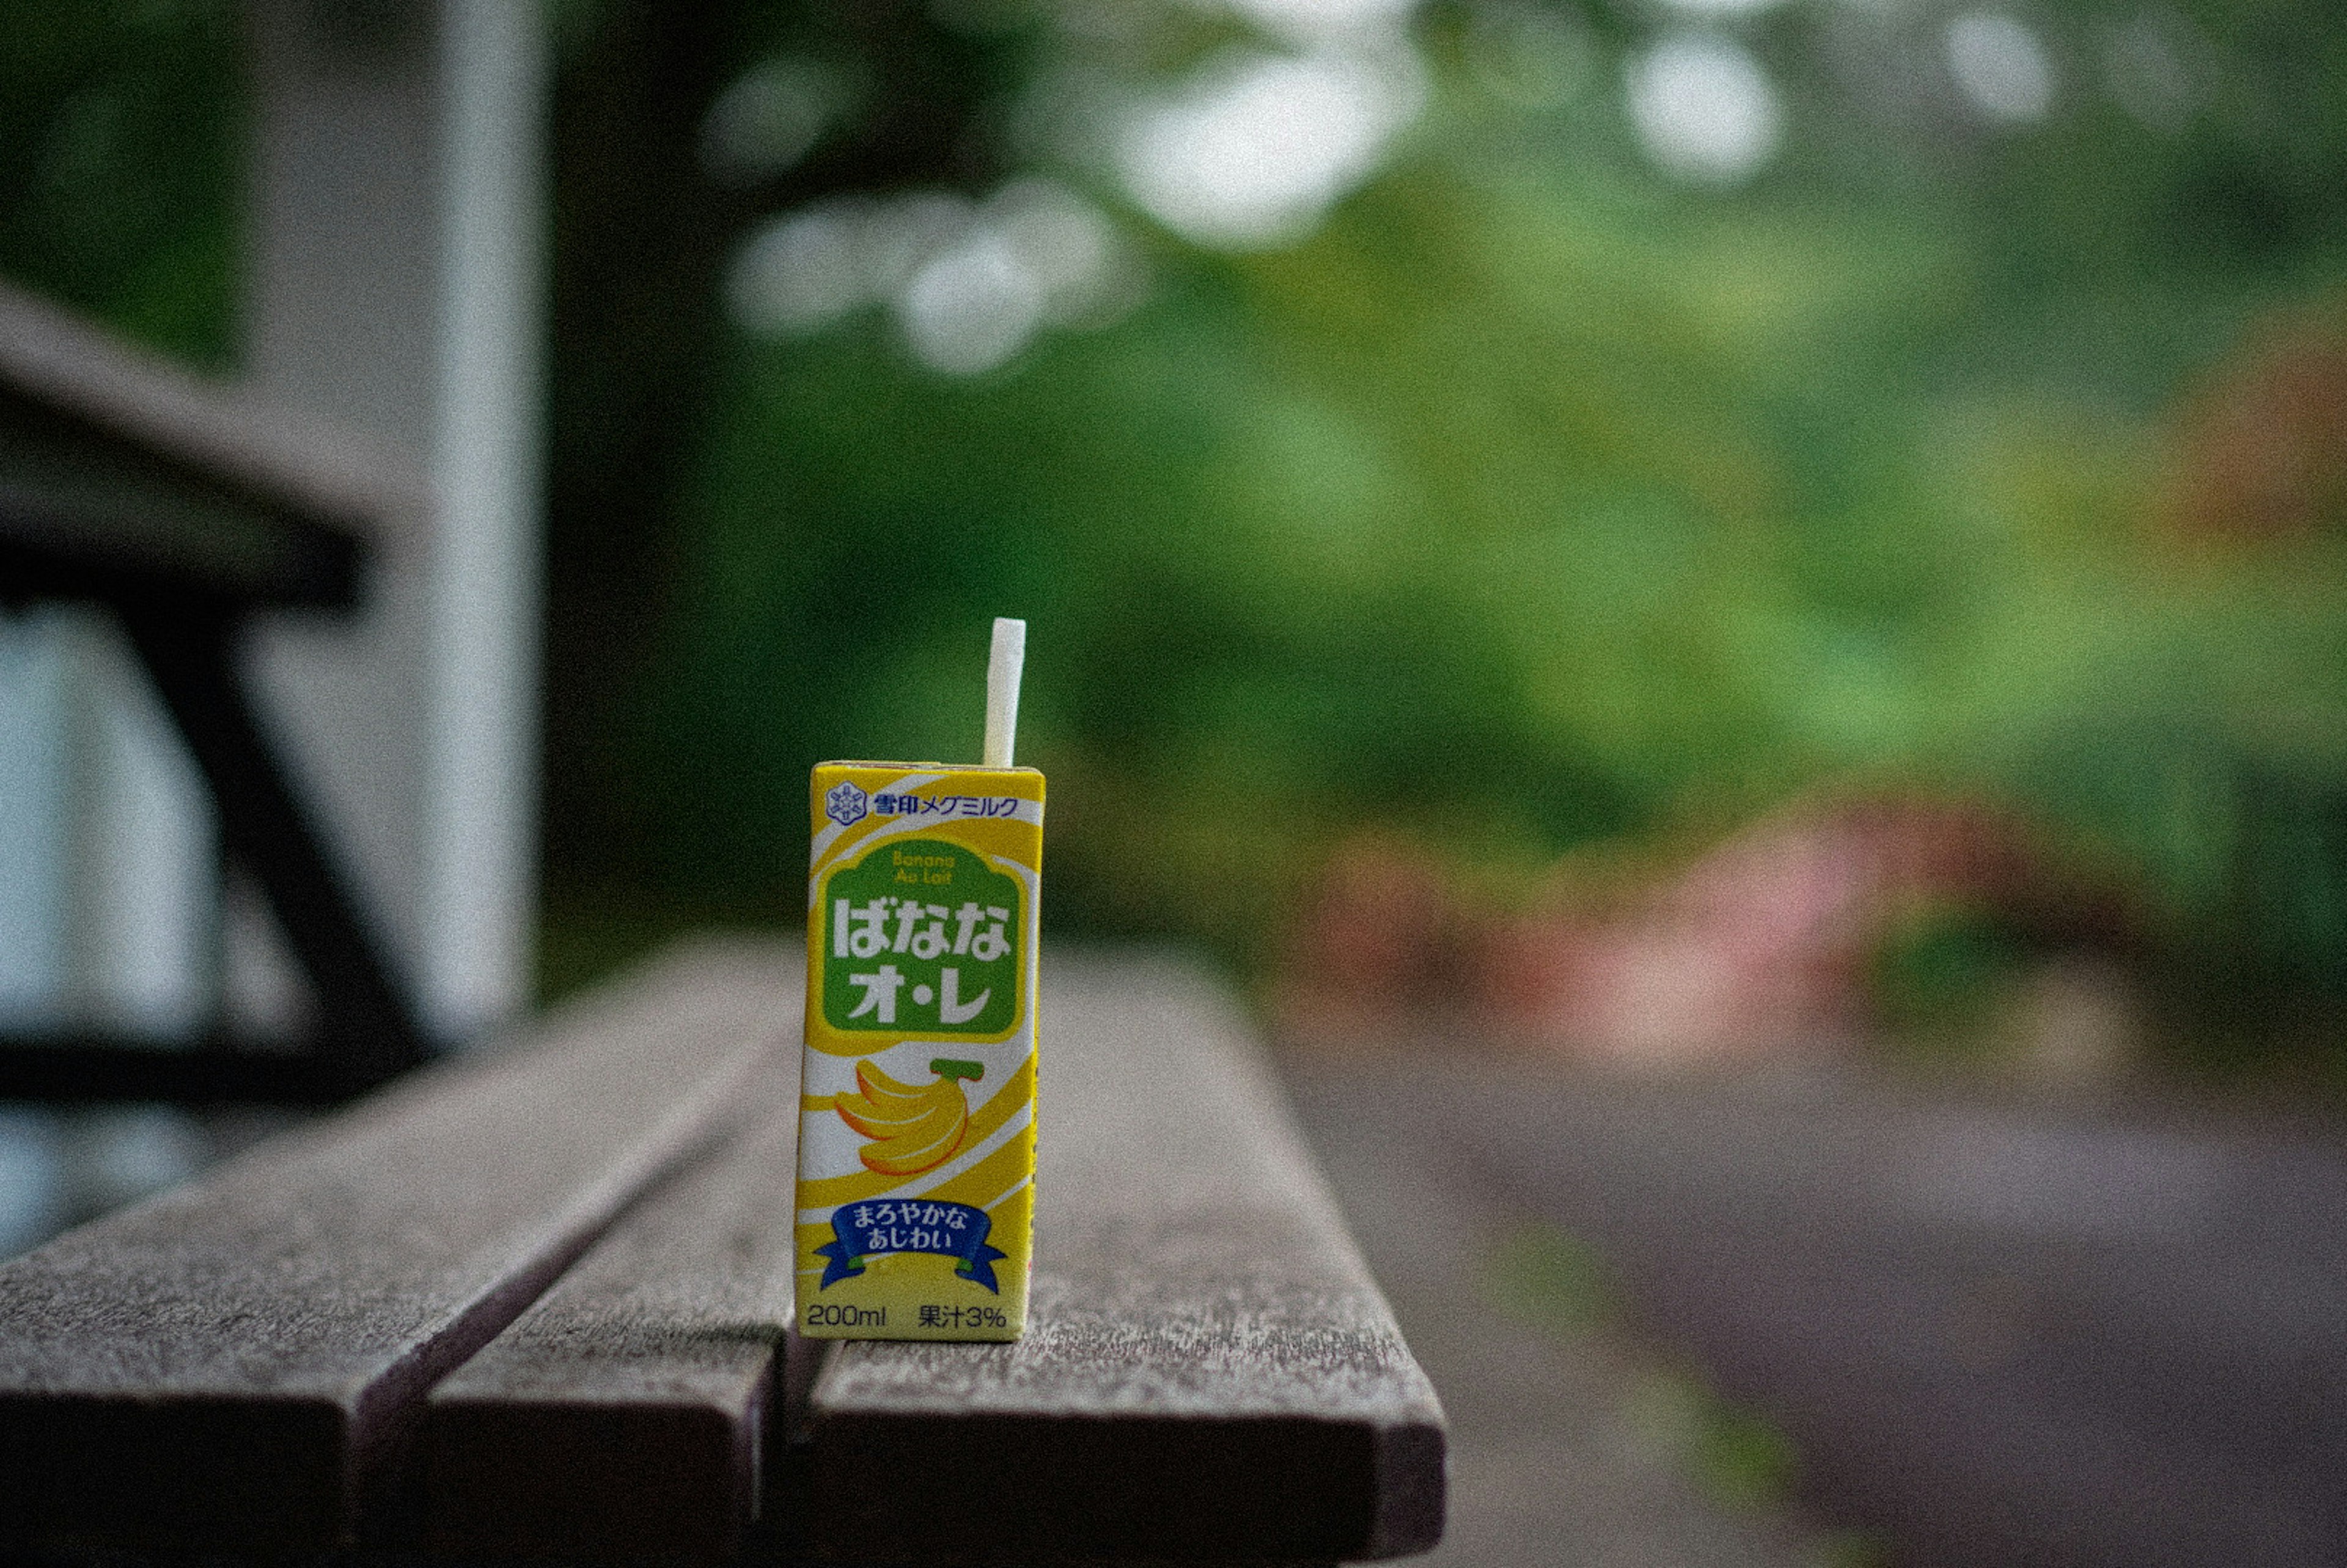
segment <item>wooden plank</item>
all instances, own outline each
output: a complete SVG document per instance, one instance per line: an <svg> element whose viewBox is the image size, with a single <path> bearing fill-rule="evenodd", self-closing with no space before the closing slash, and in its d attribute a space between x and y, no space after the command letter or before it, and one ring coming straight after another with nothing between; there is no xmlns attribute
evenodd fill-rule
<svg viewBox="0 0 2347 1568"><path fill-rule="evenodd" d="M198 1184L84 1227L0 1268L0 1531L47 1542L164 1546L179 1552L323 1549L378 1533L392 1514L392 1482L430 1386L501 1330L649 1184L731 1123L747 1078L797 1040L800 980L777 948L703 946L562 1010L510 1050L429 1071L351 1112L260 1150Z"/></svg>
<svg viewBox="0 0 2347 1568"><path fill-rule="evenodd" d="M804 1438L809 1471L808 1543L818 1555L872 1560L1101 1557L1352 1560L1425 1551L1440 1536L1444 1495L1444 1419L1227 997L1171 963L1060 958L1045 960L1036 1276L1031 1328L1013 1346L844 1343L815 1381Z"/></svg>
<svg viewBox="0 0 2347 1568"><path fill-rule="evenodd" d="M0 383L0 587L15 600L41 598L126 601L158 598L217 606L281 605L348 610L357 600L363 551L358 537L289 511L271 509L215 476L123 441Z"/></svg>
<svg viewBox="0 0 2347 1568"><path fill-rule="evenodd" d="M305 519L365 541L389 542L429 515L426 477L383 446L344 427L302 415L237 384L201 378L162 356L137 347L24 290L0 282L0 388L56 415L110 446L158 464L179 485L233 497L241 503L282 518Z"/></svg>
<svg viewBox="0 0 2347 1568"><path fill-rule="evenodd" d="M721 1559L738 1552L762 1509L764 1440L792 1309L796 1073L780 1062L755 1087L759 1119L633 1208L530 1309L430 1396L424 1431L425 1541L435 1553L461 1556Z"/></svg>

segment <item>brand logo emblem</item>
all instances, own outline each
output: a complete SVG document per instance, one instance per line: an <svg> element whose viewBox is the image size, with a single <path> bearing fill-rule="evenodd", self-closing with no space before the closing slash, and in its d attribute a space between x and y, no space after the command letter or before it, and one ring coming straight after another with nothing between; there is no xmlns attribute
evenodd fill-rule
<svg viewBox="0 0 2347 1568"><path fill-rule="evenodd" d="M826 794L826 815L842 827L851 825L864 817L868 810L868 796L865 791L851 782L843 782Z"/></svg>

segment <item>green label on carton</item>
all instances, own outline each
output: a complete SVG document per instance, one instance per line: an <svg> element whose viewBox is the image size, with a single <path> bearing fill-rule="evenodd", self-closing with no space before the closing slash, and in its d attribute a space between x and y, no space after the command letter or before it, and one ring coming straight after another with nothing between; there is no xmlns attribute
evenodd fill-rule
<svg viewBox="0 0 2347 1568"><path fill-rule="evenodd" d="M828 927L822 994L825 1020L835 1030L906 1035L999 1035L1017 1019L1024 925L1020 882L991 868L971 848L945 840L922 837L883 841L853 866L833 872L825 885L822 918Z"/></svg>

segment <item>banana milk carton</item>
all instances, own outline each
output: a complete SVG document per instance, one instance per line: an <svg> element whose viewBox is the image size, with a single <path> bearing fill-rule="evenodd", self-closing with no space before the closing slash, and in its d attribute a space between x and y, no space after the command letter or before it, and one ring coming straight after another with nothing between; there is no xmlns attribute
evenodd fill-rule
<svg viewBox="0 0 2347 1568"><path fill-rule="evenodd" d="M1044 776L1008 764L1009 743L989 722L989 767L859 762L825 763L814 771L806 1010L797 1202L797 1327L806 1337L1003 1340L1025 1327L1034 1166L1039 904Z"/></svg>

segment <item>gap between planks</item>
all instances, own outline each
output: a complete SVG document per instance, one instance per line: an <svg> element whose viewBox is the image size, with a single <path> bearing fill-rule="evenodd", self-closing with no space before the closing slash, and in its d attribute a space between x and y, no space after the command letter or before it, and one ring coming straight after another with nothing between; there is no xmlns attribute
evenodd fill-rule
<svg viewBox="0 0 2347 1568"><path fill-rule="evenodd" d="M743 1113L742 1084L796 1044L799 974L766 945L701 944L558 1012L506 1048L430 1069L346 1112L261 1148L197 1183L83 1227L0 1268L0 1531L20 1542L226 1552L324 1551L396 1529L404 1453L428 1388L502 1330L642 1191Z"/></svg>

